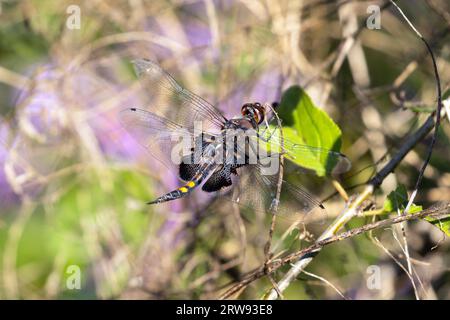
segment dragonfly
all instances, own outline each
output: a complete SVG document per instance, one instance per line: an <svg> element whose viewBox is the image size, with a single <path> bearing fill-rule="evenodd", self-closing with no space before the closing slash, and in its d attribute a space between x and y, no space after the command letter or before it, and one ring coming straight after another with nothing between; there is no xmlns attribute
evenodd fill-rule
<svg viewBox="0 0 450 320"><path fill-rule="evenodd" d="M307 213L315 208L325 209L322 203L299 185L289 183L283 180L281 186L281 194L289 205L282 207L277 196L281 164L279 160L282 154L288 154L318 159L324 157L332 164L327 173L339 174L348 171L352 165L347 157L339 152L297 143L284 139L276 139L275 129L272 124L277 103L250 102L242 105L240 114L231 118L226 118L219 109L204 99L183 87L157 63L147 59L138 59L132 61L136 73L149 100L144 107L131 107L120 111L119 119L125 129L161 163L177 175L182 183L179 187L148 202L148 204L158 204L184 198L195 190L229 196L230 200L242 206L267 212L273 208L276 202L279 213ZM185 142L180 146L180 136Z"/></svg>

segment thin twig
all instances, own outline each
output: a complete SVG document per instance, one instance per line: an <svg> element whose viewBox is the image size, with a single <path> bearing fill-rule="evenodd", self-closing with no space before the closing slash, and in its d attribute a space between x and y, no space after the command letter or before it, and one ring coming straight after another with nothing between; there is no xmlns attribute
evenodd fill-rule
<svg viewBox="0 0 450 320"><path fill-rule="evenodd" d="M409 248L407 240L406 229L407 224L405 223L401 223L400 225L402 234L403 244L399 241L398 242L399 245L405 255L405 259L407 263L407 272L409 273L416 299L416 300L420 300L420 298L418 294L416 285L413 277L413 273L412 266L410 258ZM397 203L396 202L397 211L397 215L400 216L402 215L399 204ZM398 240L394 230L392 231L395 239ZM397 197L395 197L395 201L397 202Z"/></svg>
<svg viewBox="0 0 450 320"><path fill-rule="evenodd" d="M436 119L434 127L434 131L429 147L426 158L420 170L419 175L416 182L414 190L411 196L405 209L407 213L414 200L416 196L422 180L426 169L430 161L434 146L437 139L438 130L440 125L442 104L442 97L440 76L439 74L435 57L431 47L422 35L415 27L397 4L392 0L389 1L393 4L403 17L410 27L416 34L424 43L430 55L433 65L434 72L436 81L437 93L437 98L438 102L436 110Z"/></svg>
<svg viewBox="0 0 450 320"><path fill-rule="evenodd" d="M414 280L412 274L408 269L404 267L402 263L381 243L377 237L373 237L373 243L383 250L399 267L403 270L410 280L413 287L413 290L415 294L416 300L420 300Z"/></svg>
<svg viewBox="0 0 450 320"><path fill-rule="evenodd" d="M333 289L345 300L347 300L347 299L343 293L334 285L331 282L324 278L312 273L308 272L304 270L302 272L307 275L311 277L315 278L323 282L329 286Z"/></svg>
<svg viewBox="0 0 450 320"><path fill-rule="evenodd" d="M281 196L281 189L283 180L284 164L284 160L283 151L279 155L279 170L278 175L277 188L275 198L273 204L271 208L272 218L271 225L269 231L269 236L268 240L264 249L266 260L265 265L270 259L271 244L276 222L276 214L278 209L280 194ZM284 138L282 130L282 126L281 121L277 113L274 109L271 104L265 104L269 107L276 118L278 127L280 131L280 142L281 150L285 149L284 148Z"/></svg>
<svg viewBox="0 0 450 320"><path fill-rule="evenodd" d="M271 248L273 235L276 223L277 212L279 203L279 199L281 194L281 189L283 180L284 166L283 168L284 160L284 156L282 151L279 155L279 168L277 186L275 198L271 210L272 217L271 221L271 225L269 231L269 236L266 244L264 248L265 257L265 261L264 265L268 264L271 258ZM269 107L276 118L278 127L280 131L280 140L281 150L284 150L284 137L283 135L281 121L277 113L274 109L271 104L265 104ZM283 297L282 293L277 284L270 274L268 274L268 278L272 284L273 288L282 299Z"/></svg>
<svg viewBox="0 0 450 320"><path fill-rule="evenodd" d="M357 236L370 231L383 228L406 221L410 221L420 219L427 217L438 219L441 219L450 214L450 202L449 202L412 214L404 215L367 224L361 227L352 229L350 230L317 242L310 246L294 253L289 254L279 259L270 262L266 268L263 266L256 269L246 275L240 282L235 284L220 296L220 299L226 299L245 288L246 286L269 273L273 273L285 265L297 260L301 257L311 254L321 249L325 246L340 241Z"/></svg>
<svg viewBox="0 0 450 320"><path fill-rule="evenodd" d="M412 261L410 257L408 257L409 261L410 264L411 262L411 267L410 269L408 265L408 272L410 272L411 276L415 275L423 291L425 292L425 289L423 283L415 269L415 268L412 267ZM401 244L401 243L396 234L392 228L392 233L394 238L399 245L402 251L406 258L406 256L405 251ZM417 301L419 298L415 282L413 282L413 287L415 291L415 294ZM403 256L404 255L399 255L399 258L402 258Z"/></svg>
<svg viewBox="0 0 450 320"><path fill-rule="evenodd" d="M319 243L325 239L329 238L336 234L345 224L358 214L360 205L373 193L373 186L368 185L362 194L358 196L355 200L351 201L341 213L333 222L322 234L315 243ZM322 249L320 248L313 252L306 254L293 264L290 270L286 274L278 283L278 287L282 292L289 286L314 258L319 252ZM274 290L272 290L267 297L268 300L272 300L278 298L278 293Z"/></svg>

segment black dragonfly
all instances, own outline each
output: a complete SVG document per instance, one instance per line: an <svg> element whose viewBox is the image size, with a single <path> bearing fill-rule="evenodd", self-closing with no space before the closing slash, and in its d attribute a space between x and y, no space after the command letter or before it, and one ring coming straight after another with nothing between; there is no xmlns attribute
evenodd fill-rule
<svg viewBox="0 0 450 320"><path fill-rule="evenodd" d="M147 203L154 204L180 199L201 186L201 191L210 193L217 192L229 195L233 201L243 206L267 212L274 204L278 181L280 153L290 154L294 157L301 156L318 159L324 156L331 165L327 171L334 174L348 171L351 165L349 160L340 152L295 143L285 139L276 139L275 129L269 123L274 119L272 110L278 106L274 103L270 105L257 102L243 104L240 115L229 120L213 105L179 85L175 80L156 63L148 60L140 59L133 61L135 71L140 79L144 89L148 91L150 100L146 106L149 111L136 107L129 108L120 112L120 121L130 134L141 144L147 148L154 157L171 170L175 171L180 179L184 182L182 186ZM277 205L279 213L308 212L317 207L324 208L320 202L301 187L283 181L281 192L289 205ZM190 143L180 146L179 136Z"/></svg>

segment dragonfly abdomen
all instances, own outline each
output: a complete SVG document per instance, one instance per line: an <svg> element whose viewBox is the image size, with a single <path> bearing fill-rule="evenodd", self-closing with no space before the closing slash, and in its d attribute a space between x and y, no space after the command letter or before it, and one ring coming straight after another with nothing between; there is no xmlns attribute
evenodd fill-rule
<svg viewBox="0 0 450 320"><path fill-rule="evenodd" d="M172 191L161 196L154 200L147 203L148 204L155 204L174 200L178 199L190 193L198 184L195 180L190 180L192 181L189 181L184 185Z"/></svg>
<svg viewBox="0 0 450 320"><path fill-rule="evenodd" d="M199 172L193 176L191 180L187 182L182 186L172 191L161 196L154 200L147 203L148 204L154 204L161 203L178 199L184 197L197 187L203 181L206 176L208 176L212 169L211 165L205 167L205 169Z"/></svg>

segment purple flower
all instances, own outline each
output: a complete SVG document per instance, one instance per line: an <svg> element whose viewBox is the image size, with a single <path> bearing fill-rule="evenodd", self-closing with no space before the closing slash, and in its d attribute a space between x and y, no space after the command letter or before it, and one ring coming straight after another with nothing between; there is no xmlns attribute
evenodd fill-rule
<svg viewBox="0 0 450 320"><path fill-rule="evenodd" d="M4 122L0 122L0 202L2 205L3 209L6 209L11 206L19 202L19 198L11 186L8 180L6 173L6 167L5 167L8 155L8 145L11 134L10 127ZM3 212L7 211L2 209L2 213Z"/></svg>

